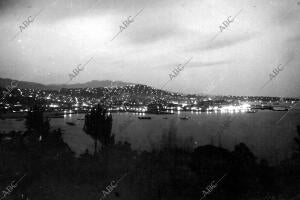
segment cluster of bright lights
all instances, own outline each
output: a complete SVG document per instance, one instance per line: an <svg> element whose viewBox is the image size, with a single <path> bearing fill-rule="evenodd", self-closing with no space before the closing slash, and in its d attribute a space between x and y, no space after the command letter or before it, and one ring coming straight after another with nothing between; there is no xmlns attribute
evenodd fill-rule
<svg viewBox="0 0 300 200"><path fill-rule="evenodd" d="M145 106L136 108L132 107L128 107L130 108L123 106L119 106L121 107L110 108L107 110L112 111L128 111L132 112L143 113L147 111L147 107Z"/></svg>
<svg viewBox="0 0 300 200"><path fill-rule="evenodd" d="M203 98L189 97L182 94L158 90L154 88L141 85L128 85L130 86L114 87L110 88L106 87L104 93L108 93L107 96L111 95L107 104L114 104L115 99L123 102L128 102L132 105L124 106L114 106L109 110L114 111L126 111L138 113L143 113L147 111L147 107L141 105L147 105L151 99L155 99L166 100L165 103L173 103L173 105L164 105L163 108L172 111L181 111L186 109L194 112L199 112L203 111L210 112L245 112L251 110L251 106L245 102L258 102L263 106L274 106L278 104L268 105L267 101L270 103L275 102L274 99L270 100L270 98L265 99L254 99L246 97L228 96L222 100L233 105L221 105L216 101L214 103L215 98L207 97ZM58 108L65 103L71 103L74 110L86 109L86 107L92 106L101 100L101 98L89 97L75 97L80 95L80 91L86 91L94 94L99 92L99 89L89 88L85 89L69 89L70 93L75 95L57 93L53 92L48 93L48 92L31 89L19 89L21 96L25 96L46 99L52 101L47 101L48 107L53 108ZM208 101L206 100L212 101L212 105L208 107L203 108L203 106L197 106L197 103ZM283 99L275 101L278 102L288 103L289 102ZM290 100L291 104L297 103L300 100ZM138 95L146 95L145 97L141 96L145 100L140 100ZM4 108L8 109L7 104L4 104ZM133 98L137 102L131 102ZM150 92L153 96L149 96ZM235 97L235 101L231 100ZM156 110L160 110L159 106ZM140 106L134 106L135 104ZM16 107L19 105L13 105ZM235 102L239 105L233 103Z"/></svg>
<svg viewBox="0 0 300 200"><path fill-rule="evenodd" d="M201 108L193 106L192 108L191 106L191 111L201 111Z"/></svg>
<svg viewBox="0 0 300 200"><path fill-rule="evenodd" d="M228 106L224 106L221 108L218 109L222 112L245 112L251 109L251 106L248 104L241 104L243 105L234 106L232 105Z"/></svg>
<svg viewBox="0 0 300 200"><path fill-rule="evenodd" d="M55 104L50 104L49 107L54 108L56 108L60 106L56 104Z"/></svg>

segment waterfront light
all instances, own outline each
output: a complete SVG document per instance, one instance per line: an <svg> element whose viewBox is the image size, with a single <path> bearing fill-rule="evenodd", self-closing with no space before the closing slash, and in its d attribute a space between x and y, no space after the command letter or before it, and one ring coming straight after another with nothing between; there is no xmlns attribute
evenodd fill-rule
<svg viewBox="0 0 300 200"><path fill-rule="evenodd" d="M242 109L247 109L251 107L250 105L245 103L246 104L243 104L241 105Z"/></svg>
<svg viewBox="0 0 300 200"><path fill-rule="evenodd" d="M56 108L60 106L56 104L50 104L49 107Z"/></svg>

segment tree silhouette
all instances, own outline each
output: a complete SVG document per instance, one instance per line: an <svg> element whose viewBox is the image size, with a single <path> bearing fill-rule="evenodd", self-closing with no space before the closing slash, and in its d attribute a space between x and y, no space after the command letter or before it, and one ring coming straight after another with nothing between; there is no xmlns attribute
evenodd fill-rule
<svg viewBox="0 0 300 200"><path fill-rule="evenodd" d="M297 126L297 129L298 137L296 137L294 138L295 146L295 151L293 153L293 158L299 161L300 163L300 126Z"/></svg>
<svg viewBox="0 0 300 200"><path fill-rule="evenodd" d="M297 150L296 148L298 154L300 154L300 126L297 126L297 132L299 137L298 138L294 138L295 144L296 142L297 148L296 146Z"/></svg>
<svg viewBox="0 0 300 200"><path fill-rule="evenodd" d="M33 133L37 135L35 136L38 136L40 140L46 139L49 133L50 127L49 119L44 117L43 113L44 111L42 108L35 106L32 108L31 108L26 117L25 126L27 129L27 133Z"/></svg>
<svg viewBox="0 0 300 200"><path fill-rule="evenodd" d="M107 113L107 109L106 109L101 105L99 104L96 107L92 108L91 112L85 115L85 122L83 130L94 139L95 145L95 149L94 154L98 153L97 152L97 141L99 140L104 148L109 146L114 145L115 141L114 139L114 135L111 134L112 124L112 117L111 115Z"/></svg>

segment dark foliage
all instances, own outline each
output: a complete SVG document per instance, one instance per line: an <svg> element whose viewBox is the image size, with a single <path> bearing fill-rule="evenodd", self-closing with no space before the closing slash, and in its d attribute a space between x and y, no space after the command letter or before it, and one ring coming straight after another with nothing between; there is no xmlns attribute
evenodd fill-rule
<svg viewBox="0 0 300 200"><path fill-rule="evenodd" d="M110 183L127 174L106 199L155 200L180 200L198 200L202 198L204 189L213 181L218 185L205 199L218 199L223 200L228 199L249 199L262 200L270 197L289 199L296 195L300 185L299 172L300 163L296 156L276 166L271 166L264 160L259 161L244 143L239 144L231 151L210 145L202 146L192 149L178 148L177 143L176 129L171 124L170 129L166 134L162 136L161 149L156 149L139 153L131 149L131 145L127 142L119 142L115 144L111 132L110 118L105 109L98 106L88 116L86 125L93 134L100 133L104 135L94 137L109 148L105 148L100 152L96 152L94 157L86 152L77 159L62 139L63 133L60 129L49 131L42 141L38 139L40 135L40 127L32 124L24 136L21 132L11 132L0 137L0 188L4 188L13 180L18 180L22 175L27 174L7 199L24 199L28 196L29 200L56 199L72 200L81 199L99 199L102 192ZM101 119L102 126L98 126L99 119ZM93 132L91 128L95 128L99 132ZM34 116L42 116L39 112ZM218 183L221 177L225 177Z"/></svg>
<svg viewBox="0 0 300 200"><path fill-rule="evenodd" d="M108 147L114 145L115 141L114 140L114 134L113 136L111 132L112 126L112 117L107 111L104 107L99 104L91 110L90 113L86 114L85 118L85 122L83 130L94 139L95 143L95 155L97 152L97 142L100 141L103 146L104 147Z"/></svg>
<svg viewBox="0 0 300 200"><path fill-rule="evenodd" d="M28 135L33 135L38 136L40 140L47 137L49 133L50 127L49 119L44 117L43 111L44 112L43 108L37 106L33 106L35 107L31 108L26 117L25 126L27 128L27 132L25 133L26 137Z"/></svg>

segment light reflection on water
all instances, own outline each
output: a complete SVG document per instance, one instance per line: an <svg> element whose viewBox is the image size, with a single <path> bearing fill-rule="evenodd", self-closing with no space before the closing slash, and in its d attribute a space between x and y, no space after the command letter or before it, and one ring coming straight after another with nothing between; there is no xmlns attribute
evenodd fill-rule
<svg viewBox="0 0 300 200"><path fill-rule="evenodd" d="M167 133L173 123L175 128L176 136L176 144L180 146L186 146L195 147L210 144L217 146L221 146L227 149L232 150L237 143L244 142L257 157L267 159L273 163L277 162L290 155L292 151L293 139L296 135L296 126L299 125L299 110L293 110L280 124L276 124L277 121L285 112L264 111L260 111L256 113L234 112L225 113L221 112L178 112L172 115L154 115L142 113L138 114L130 113L112 113L113 117L113 126L112 131L116 136L116 141L128 141L135 150L148 150L152 148L157 148L161 142L162 135ZM85 121L76 119L84 119L84 114L65 114L63 118L52 118L50 122L54 128L62 128L65 132L64 139L76 154L81 154L87 149L92 153L94 145L93 141L82 129ZM11 130L25 130L24 121L18 121L10 119L0 121L0 130L7 132ZM232 121L227 128L222 129L222 124L229 116ZM137 118L140 116L151 116L152 120L141 120ZM74 122L75 126L66 125L66 122ZM179 117L188 117L188 120L183 120Z"/></svg>

